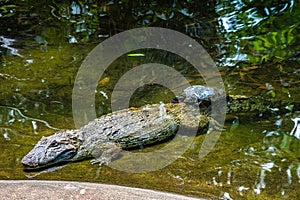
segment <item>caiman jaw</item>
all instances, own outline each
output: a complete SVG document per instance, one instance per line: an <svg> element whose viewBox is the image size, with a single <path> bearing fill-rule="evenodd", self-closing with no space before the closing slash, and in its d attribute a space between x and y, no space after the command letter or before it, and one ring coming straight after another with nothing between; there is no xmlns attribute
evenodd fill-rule
<svg viewBox="0 0 300 200"><path fill-rule="evenodd" d="M34 157L31 153L31 152L24 157L21 161L25 169L37 169L42 168L60 163L64 162L68 162L72 161L72 159L76 154L77 151L75 150L67 150L58 156L54 159L45 163L42 162L38 160L34 159Z"/></svg>

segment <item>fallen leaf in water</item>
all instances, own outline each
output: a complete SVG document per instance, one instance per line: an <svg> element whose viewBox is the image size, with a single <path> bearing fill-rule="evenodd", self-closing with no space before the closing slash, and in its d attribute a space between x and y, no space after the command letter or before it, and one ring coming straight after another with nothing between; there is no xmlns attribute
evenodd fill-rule
<svg viewBox="0 0 300 200"><path fill-rule="evenodd" d="M108 83L110 80L110 78L108 77L106 77L101 80L99 82L100 85L104 85Z"/></svg>

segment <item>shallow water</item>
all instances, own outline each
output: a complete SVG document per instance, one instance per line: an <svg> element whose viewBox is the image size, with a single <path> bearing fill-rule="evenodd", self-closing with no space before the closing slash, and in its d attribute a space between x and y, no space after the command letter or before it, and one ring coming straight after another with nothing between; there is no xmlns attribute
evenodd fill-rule
<svg viewBox="0 0 300 200"><path fill-rule="evenodd" d="M300 174L300 153L299 149L300 141L293 137L287 136L293 127L291 119L297 116L298 112L283 114L274 114L270 116L258 116L258 113L250 114L244 114L228 115L224 131L210 154L203 158L199 159L199 151L206 135L197 136L188 151L170 165L157 171L145 173L128 173L104 166L91 165L88 160L83 162L71 163L55 171L43 173L33 172L24 172L20 160L42 136L54 134L56 128L61 129L74 128L73 119L71 113L70 97L72 86L68 81L52 78L52 74L46 75L25 80L23 77L3 79L1 86L7 85L14 89L16 84L21 89L17 92L13 92L12 100L7 98L6 102L14 100L18 102L17 106L0 106L0 113L1 135L0 139L1 149L1 179L38 179L86 181L108 183L169 191L194 196L208 197L218 199L228 195L234 199L253 198L269 199L280 198L296 199L299 194ZM136 92L132 100L132 104L137 106L148 103L168 102L174 97L170 91L156 86L148 86ZM99 93L97 101L97 112L99 116L109 111L109 101ZM240 82L246 85L239 89L245 94L259 93L257 89L248 91L244 88L259 87L241 79ZM98 88L110 96L110 85L113 77L106 76L110 78L108 82L103 81ZM75 70L70 67L66 67L60 70L56 70L56 74L66 73L68 77L72 77ZM231 75L227 76L226 82L236 82L240 76L232 72L232 80ZM30 81L36 82L29 95L24 91ZM147 152L159 149L165 144L145 148ZM175 145L180 145L186 143L186 138L182 137ZM286 98L287 94L281 91L276 91L276 95ZM248 73L247 75L252 76L261 81L260 74ZM289 95L296 96L297 90L292 88ZM261 93L271 98L267 91L261 89ZM270 84L279 84L274 81L270 80ZM41 84L41 77L47 81ZM195 83L202 81L195 79ZM55 87L50 86L55 83Z"/></svg>
<svg viewBox="0 0 300 200"><path fill-rule="evenodd" d="M1 30L6 39L17 38L15 43L4 43L2 38L0 42L7 45L1 47L0 86L0 159L0 179L30 179L71 180L118 184L181 193L186 195L219 199L296 199L300 194L300 141L288 135L294 125L291 119L299 115L299 111L294 110L268 115L260 113L240 113L227 115L225 128L212 151L204 158L199 159L199 152L206 135L197 136L188 150L174 162L163 169L146 173L128 173L105 166L90 165L89 160L69 164L52 172L38 173L24 172L21 163L22 158L42 136L51 135L58 129L71 129L75 127L72 115L72 91L77 72L82 62L87 55L109 31L104 29L97 39L92 39L93 35L86 35L87 31L92 31L93 25L86 30L84 24L77 24L76 31L72 32L77 20L83 22L80 17L91 20L87 15L71 14L64 10L68 6L79 12L74 1L71 5L52 5L42 8L45 12L50 10L50 16L45 17L42 25L36 28L21 24L27 29L18 31L16 37L7 30ZM202 23L190 23L185 28L186 34L197 39L205 47L209 46L208 51L218 65L227 93L237 95L257 95L269 98L288 100L291 106L300 99L299 84L299 45L296 41L299 37L297 21L290 25L291 20L298 11L293 0L275 6L269 1L265 9L252 5L248 6L240 1L224 1L216 3L217 16ZM144 63L155 62L171 66L185 76L191 84L204 84L201 75L181 58L170 53L146 49L137 52L146 56L132 56L124 55L113 63L100 79L97 87L95 108L97 116L110 112L110 99L114 86L124 73ZM169 89L149 84L138 89L130 99L130 106L141 106L147 104L171 101L174 95ZM278 23L267 16L270 11L283 16L280 20L285 20L289 23ZM153 151L161 148L166 144L159 144L139 151ZM183 145L189 138L181 137L173 145ZM20 17L25 22L32 18L36 19L34 15ZM66 31L61 31L63 26L71 30L66 41ZM47 20L53 21L58 20L53 26L47 26ZM279 24L282 30L276 32L275 25ZM206 33L211 40L202 40ZM203 27L211 27L205 32L201 32ZM265 34L266 27L270 27L270 33ZM241 16L244 11L253 15ZM285 40L289 42L287 46L281 45ZM121 159L114 161L122 166ZM237 4L241 14L235 11ZM181 10L188 17L187 11ZM16 51L7 47L14 47Z"/></svg>
<svg viewBox="0 0 300 200"><path fill-rule="evenodd" d="M127 173L110 168L106 166L100 167L96 165L92 165L87 161L71 163L56 171L44 173L34 172L24 172L20 160L32 147L40 139L41 135L49 135L54 131L46 127L44 123L38 123L39 131L34 135L31 121L15 115L15 122L1 125L1 159L1 179L33 179L68 180L87 181L125 185L169 191L195 196L217 198L229 194L233 199L252 198L290 198L295 199L299 193L300 174L299 147L300 141L285 134L293 124L287 119L283 119L284 128L280 129L275 125L276 119L268 119L246 116L240 116L238 126L232 124L231 119L237 120L229 117L226 130L222 132L217 144L209 155L199 160L198 154L205 135L200 135L195 138L191 148L172 164L160 170L146 173ZM10 117L11 109L1 108L2 117L6 113ZM161 148L162 144L147 148L147 152ZM175 145L179 145L185 142L185 138L181 138ZM289 146L283 145L288 140Z"/></svg>

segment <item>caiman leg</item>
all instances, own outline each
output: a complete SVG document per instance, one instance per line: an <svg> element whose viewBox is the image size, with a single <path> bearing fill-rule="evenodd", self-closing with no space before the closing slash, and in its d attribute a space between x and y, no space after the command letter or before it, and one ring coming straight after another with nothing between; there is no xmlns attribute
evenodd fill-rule
<svg viewBox="0 0 300 200"><path fill-rule="evenodd" d="M113 142L106 142L101 144L97 147L91 152L92 156L96 159L91 160L91 164L99 164L100 166L104 164L106 165L110 163L112 159L116 157L120 152L122 148L121 149L121 145Z"/></svg>

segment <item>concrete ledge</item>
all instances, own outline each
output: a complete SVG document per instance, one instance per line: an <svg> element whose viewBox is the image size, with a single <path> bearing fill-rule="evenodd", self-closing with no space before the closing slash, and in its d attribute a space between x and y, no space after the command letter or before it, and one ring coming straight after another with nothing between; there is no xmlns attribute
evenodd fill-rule
<svg viewBox="0 0 300 200"><path fill-rule="evenodd" d="M196 200L196 198L187 197L179 195L168 193L155 191L151 190L127 187L121 186L102 184L81 182L57 181L49 181L27 180L0 180L0 196L2 200L23 199L29 199L27 200L36 199L43 200L56 199L90 199L113 200Z"/></svg>

